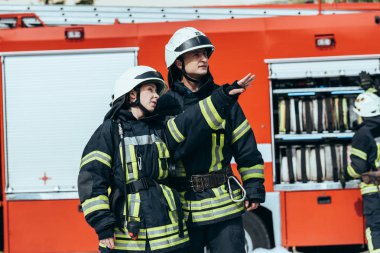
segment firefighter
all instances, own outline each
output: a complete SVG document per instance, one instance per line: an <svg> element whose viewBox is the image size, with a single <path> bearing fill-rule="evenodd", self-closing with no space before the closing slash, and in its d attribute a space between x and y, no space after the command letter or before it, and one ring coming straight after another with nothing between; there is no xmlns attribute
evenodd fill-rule
<svg viewBox="0 0 380 253"><path fill-rule="evenodd" d="M366 222L366 236L370 253L380 252L380 208L379 187L378 183L379 175L378 169L380 166L380 98L372 92L366 92L359 95L355 101L353 111L363 119L363 123L358 126L352 141L352 146L350 158L352 162L347 166L347 171L350 176L354 178L362 178L362 182L360 183L361 193L363 197L364 209L364 214Z"/></svg>
<svg viewBox="0 0 380 253"><path fill-rule="evenodd" d="M178 193L167 186L166 179L170 171L170 154L181 142L196 145L200 144L199 136L212 130L210 126L219 125L223 123L225 113L235 101L238 94L243 92L246 84L222 87L211 96L195 105L187 112L165 123L160 120L154 112L159 96L165 92L167 87L160 73L150 67L138 66L128 70L116 81L111 104L112 108L107 114L103 123L95 132L90 139L83 152L78 180L78 188L81 204L86 220L95 230L99 239L99 248L101 252L184 252L189 240Z"/></svg>
<svg viewBox="0 0 380 253"><path fill-rule="evenodd" d="M250 211L256 208L265 201L264 174L263 160L257 146L253 132L240 106L236 103L228 113L227 118L221 126L214 127L214 131L205 136L201 145L188 154L182 145L176 152L181 159L176 159L176 173L171 186L181 192L184 213L188 224L190 240L190 253L202 253L206 244L210 249L212 253L226 252L231 253L241 253L245 252L244 246L245 242L242 215L246 210ZM186 27L178 30L174 33L165 47L165 58L168 71L168 79L170 90L160 99L159 104L163 101L173 99L177 100L179 105L176 113L189 110L192 106L211 94L219 87L214 82L208 66L209 59L214 51L214 46L204 33L192 27ZM242 185L233 175L230 164L233 156L235 160L242 179ZM242 81L249 83L255 78L249 73Z"/></svg>

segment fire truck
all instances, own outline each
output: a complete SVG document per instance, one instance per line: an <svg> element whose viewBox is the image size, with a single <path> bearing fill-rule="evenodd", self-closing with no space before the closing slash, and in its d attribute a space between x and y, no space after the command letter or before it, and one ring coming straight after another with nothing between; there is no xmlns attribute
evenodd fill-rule
<svg viewBox="0 0 380 253"><path fill-rule="evenodd" d="M182 27L191 26L205 32L216 48L210 60L210 69L217 83L234 82L250 71L256 75L255 85L238 99L253 130L265 163L266 202L258 209L243 215L247 252L257 248L347 245L365 245L362 201L357 181L347 178L344 169L349 161L350 143L356 118L351 110L354 97L363 91L358 84L360 72L365 71L375 80L380 76L380 4L343 4L302 9L264 6L252 8L139 8L111 9L88 7L78 7L82 14L72 7L71 12L63 7L1 7L0 23L1 93L0 141L1 147L1 240L3 251L15 253L30 252L97 252L97 236L84 219L77 193L77 178L82 151L90 136L101 123L110 103L113 84L117 77L129 67L137 65L149 65L165 75L164 47L173 32ZM88 15L90 22L82 19Z"/></svg>

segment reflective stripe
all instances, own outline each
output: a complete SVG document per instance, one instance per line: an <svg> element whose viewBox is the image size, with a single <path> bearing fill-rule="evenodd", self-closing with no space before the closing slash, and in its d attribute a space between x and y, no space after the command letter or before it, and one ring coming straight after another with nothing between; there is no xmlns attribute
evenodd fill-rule
<svg viewBox="0 0 380 253"><path fill-rule="evenodd" d="M187 201L183 206L183 210L190 211L201 211L207 209L215 209L226 204L233 201L231 201L229 193L228 194L226 190L224 187L224 192L218 197L203 199L198 201L190 200L192 201ZM241 191L242 190L238 189L234 191L233 192L234 199L240 197Z"/></svg>
<svg viewBox="0 0 380 253"><path fill-rule="evenodd" d="M377 193L378 191L378 189L376 185L372 184L366 184L362 182L361 184L360 182L361 193L362 195L372 193Z"/></svg>
<svg viewBox="0 0 380 253"><path fill-rule="evenodd" d="M133 145L126 145L126 159L127 165L128 167L126 171L127 179L127 183L138 179L138 166L136 157L135 146ZM132 171L131 173L129 172L130 166L132 167Z"/></svg>
<svg viewBox="0 0 380 253"><path fill-rule="evenodd" d="M129 213L128 215L132 217L139 217L140 204L141 202L140 197L140 193L136 193L134 194L130 194L128 195Z"/></svg>
<svg viewBox="0 0 380 253"><path fill-rule="evenodd" d="M222 124L224 120L222 118L218 113L212 102L211 97L207 97L207 98L200 101L199 103L202 114L209 126L214 130L220 129Z"/></svg>
<svg viewBox="0 0 380 253"><path fill-rule="evenodd" d="M348 165L347 167L347 171L350 176L354 178L359 178L360 176L361 175L357 173L351 165Z"/></svg>
<svg viewBox="0 0 380 253"><path fill-rule="evenodd" d="M135 145L133 146L141 145L145 145L152 144L160 139L155 135L153 134L149 135L147 135L128 137L124 137L125 146L126 145Z"/></svg>
<svg viewBox="0 0 380 253"><path fill-rule="evenodd" d="M184 231L184 236L183 238L179 237L178 233L173 234L175 235L170 236L160 239L150 239L149 243L152 251L158 250L160 249L169 248L186 242L189 241L188 232L186 231Z"/></svg>
<svg viewBox="0 0 380 253"><path fill-rule="evenodd" d="M147 230L148 238L152 239L153 238L161 237L164 235L172 234L174 233L178 233L179 229L178 223L174 223L176 224L168 224L168 225L151 228L147 228Z"/></svg>
<svg viewBox="0 0 380 253"><path fill-rule="evenodd" d="M375 144L377 145L377 154L375 162L375 166L376 168L380 167L380 143Z"/></svg>
<svg viewBox="0 0 380 253"><path fill-rule="evenodd" d="M366 231L366 237L368 244L368 249L370 253L379 253L380 251L380 249L374 249L373 243L372 240L372 233L370 227L367 227L365 233Z"/></svg>
<svg viewBox="0 0 380 253"><path fill-rule="evenodd" d="M146 238L148 233L149 243L152 250L156 250L165 248L169 248L179 244L187 242L189 239L187 230L184 230L184 237L180 238L178 234L178 224L169 224L169 225L151 228L144 229L140 229L137 240L135 241L131 239L126 231L121 232L119 229L115 229L116 240L115 241L115 249L122 250L129 250L140 251L145 252ZM98 244L102 247L105 248L105 244ZM185 229L186 227L185 223L184 225Z"/></svg>
<svg viewBox="0 0 380 253"><path fill-rule="evenodd" d="M247 132L248 132L251 127L250 126L246 118L233 132L232 135L232 139L231 144L235 143L238 140Z"/></svg>
<svg viewBox="0 0 380 253"><path fill-rule="evenodd" d="M103 195L99 195L99 196L92 198L88 199L82 203L82 207L84 215L86 216L91 213L95 211L102 210L109 210L109 200L107 196Z"/></svg>
<svg viewBox="0 0 380 253"><path fill-rule="evenodd" d="M245 181L252 178L264 178L264 165L260 164L257 164L257 165L250 167L243 167L239 169L239 171L241 175L242 181Z"/></svg>
<svg viewBox="0 0 380 253"><path fill-rule="evenodd" d="M351 151L351 155L354 155L366 161L367 159L367 154L364 152L358 149L354 148L352 148Z"/></svg>
<svg viewBox="0 0 380 253"><path fill-rule="evenodd" d="M176 207L173 194L172 192L167 186L163 185L160 184L160 188L161 187L167 202L171 211L177 210L176 209Z"/></svg>
<svg viewBox="0 0 380 253"><path fill-rule="evenodd" d="M176 119L172 118L168 120L167 123L168 128L172 136L175 140L176 142L180 143L184 141L185 139L185 138L182 134L178 129L174 121Z"/></svg>
<svg viewBox="0 0 380 253"><path fill-rule="evenodd" d="M95 160L100 162L111 168L112 159L111 156L103 152L99 151L96 150L88 154L84 157L81 160L80 168L90 162Z"/></svg>
<svg viewBox="0 0 380 253"><path fill-rule="evenodd" d="M159 155L158 162L159 168L159 172L158 179L163 179L167 177L168 177L168 165L167 163L165 168L162 167L162 159L168 159L170 156L168 149L166 148L166 144L162 142L157 142L154 144L156 144L158 151Z"/></svg>
<svg viewBox="0 0 380 253"><path fill-rule="evenodd" d="M192 222L197 223L195 222L200 222L212 220L219 218L225 217L233 214L238 213L244 210L244 206L243 206L242 202L229 202L231 203L227 206L222 207L206 211L200 212L193 212L191 213L192 217Z"/></svg>
<svg viewBox="0 0 380 253"><path fill-rule="evenodd" d="M218 134L216 133L212 133L212 143L211 154L212 158L211 165L209 169L209 172L213 172L218 171L222 169L222 165L223 155L222 151L224 146L224 134L220 134L219 136L220 138L219 145L216 143L218 143L217 140Z"/></svg>

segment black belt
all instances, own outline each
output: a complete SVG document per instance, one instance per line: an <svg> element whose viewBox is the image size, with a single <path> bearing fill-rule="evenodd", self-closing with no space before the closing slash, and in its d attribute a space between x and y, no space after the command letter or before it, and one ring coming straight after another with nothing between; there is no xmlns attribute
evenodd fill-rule
<svg viewBox="0 0 380 253"><path fill-rule="evenodd" d="M146 190L150 187L156 186L157 184L157 182L155 180L145 177L142 178L136 181L131 182L127 184L126 183L126 188L127 194L133 194L141 191L142 190Z"/></svg>
<svg viewBox="0 0 380 253"><path fill-rule="evenodd" d="M195 192L202 192L208 189L215 188L220 186L227 182L227 176L233 176L232 169L228 167L219 171L201 175L193 175L189 178L176 178L174 184L174 188L178 190L179 191L183 191L192 190Z"/></svg>

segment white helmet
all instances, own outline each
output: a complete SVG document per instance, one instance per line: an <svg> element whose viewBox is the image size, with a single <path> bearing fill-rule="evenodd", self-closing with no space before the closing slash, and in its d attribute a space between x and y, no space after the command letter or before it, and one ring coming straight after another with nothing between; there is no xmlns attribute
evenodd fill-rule
<svg viewBox="0 0 380 253"><path fill-rule="evenodd" d="M380 115L380 98L376 95L372 93L368 92L367 92L360 94L356 99L354 104L353 111L357 114L362 117L372 117Z"/></svg>
<svg viewBox="0 0 380 253"><path fill-rule="evenodd" d="M198 30L192 27L185 27L176 31L170 39L165 48L165 59L167 68L169 68L175 61L178 57L187 52L201 48L205 48L209 49L208 52L208 56L209 58L214 50L214 47L211 42L205 34Z"/></svg>
<svg viewBox="0 0 380 253"><path fill-rule="evenodd" d="M112 103L119 98L131 91L136 87L142 84L147 83L155 83L157 86L157 92L160 96L167 91L167 86L162 76L159 72L152 68L147 66L137 66L130 68L122 74L119 78L115 83L112 98Z"/></svg>

